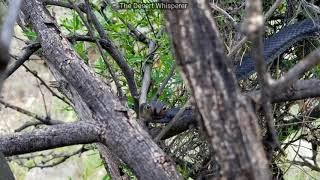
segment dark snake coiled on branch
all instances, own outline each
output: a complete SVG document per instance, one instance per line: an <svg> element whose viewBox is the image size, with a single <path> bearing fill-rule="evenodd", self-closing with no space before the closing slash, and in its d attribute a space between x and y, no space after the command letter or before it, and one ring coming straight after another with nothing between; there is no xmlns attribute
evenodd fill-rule
<svg viewBox="0 0 320 180"><path fill-rule="evenodd" d="M264 43L264 59L267 64L269 64L276 58L296 42L312 37L316 37L319 36L320 28L319 23L320 25L320 19L315 20L308 19L289 25L282 29L278 32L272 36L266 39ZM249 57L244 57L241 63L235 66L235 73L238 80L242 80L247 78L255 72L255 66L253 60Z"/></svg>
<svg viewBox="0 0 320 180"><path fill-rule="evenodd" d="M295 43L302 40L312 37L318 37L320 30L320 19L314 20L308 19L289 25L281 29L281 30L265 40L264 45L264 59L267 64L272 63L274 59L284 52ZM243 58L241 64L235 65L235 72L237 80L242 80L247 78L255 72L255 67L253 59L248 56ZM165 123L169 123L179 110L179 108L170 108L166 113L162 119L158 120L158 122ZM184 121L190 121L190 119L194 120L194 114L193 110L186 110L181 118Z"/></svg>

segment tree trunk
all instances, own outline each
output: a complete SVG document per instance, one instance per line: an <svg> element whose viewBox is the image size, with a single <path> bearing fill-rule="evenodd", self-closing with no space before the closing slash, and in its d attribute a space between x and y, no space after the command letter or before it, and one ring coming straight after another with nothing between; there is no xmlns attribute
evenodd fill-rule
<svg viewBox="0 0 320 180"><path fill-rule="evenodd" d="M197 1L174 1L177 3L181 2L188 3L188 8L180 10L166 10L166 16L174 50L176 60L182 71L183 76L189 85L197 107L202 117L201 123L207 136L209 142L214 150L221 167L221 179L270 179L270 174L258 129L256 116L248 102L239 92L236 81L224 52L223 46L219 38L218 31L205 0L199 0Z"/></svg>

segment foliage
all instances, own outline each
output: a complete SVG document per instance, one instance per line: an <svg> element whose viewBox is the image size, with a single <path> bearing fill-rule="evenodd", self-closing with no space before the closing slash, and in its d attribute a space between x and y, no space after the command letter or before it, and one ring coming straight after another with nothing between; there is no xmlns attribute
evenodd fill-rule
<svg viewBox="0 0 320 180"><path fill-rule="evenodd" d="M37 37L37 33L30 28L27 27L25 31L23 31L24 35L30 40L35 41Z"/></svg>

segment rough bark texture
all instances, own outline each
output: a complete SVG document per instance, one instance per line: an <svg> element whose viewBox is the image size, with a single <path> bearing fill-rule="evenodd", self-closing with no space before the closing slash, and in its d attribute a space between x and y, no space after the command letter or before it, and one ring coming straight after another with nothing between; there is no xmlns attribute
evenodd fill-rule
<svg viewBox="0 0 320 180"><path fill-rule="evenodd" d="M99 140L98 128L96 128L95 124L88 122L79 122L75 123L71 123L51 126L50 128L44 129L39 130L35 132L21 133L16 133L6 136L2 136L0 139L0 151L6 156L21 154L37 151L45 150L54 148L58 147L62 147L67 145L84 144L96 142Z"/></svg>
<svg viewBox="0 0 320 180"><path fill-rule="evenodd" d="M228 65L228 61L223 51L223 46L218 36L218 32L205 0L199 0L197 1L188 1L189 5L187 9L181 10L166 11L166 15L168 23L168 27L172 40L176 60L182 71L184 77L189 85L202 118L202 123L209 142L215 151L219 163L221 167L221 179L270 179L270 175L265 154L258 131L257 120L252 108L243 96L241 96L231 69Z"/></svg>
<svg viewBox="0 0 320 180"><path fill-rule="evenodd" d="M100 135L101 142L108 146L112 151L131 167L138 177L142 179L179 179L180 177L175 169L173 161L154 143L150 137L136 122L128 117L126 108L122 107L119 101L112 93L109 87L90 70L73 50L70 45L67 39L61 35L59 29L52 18L39 0L26 1L23 9L24 13L29 19L38 35L43 51L48 63L53 67L65 78L66 82L63 86L71 86L83 102L91 112L90 119L99 125L101 130Z"/></svg>

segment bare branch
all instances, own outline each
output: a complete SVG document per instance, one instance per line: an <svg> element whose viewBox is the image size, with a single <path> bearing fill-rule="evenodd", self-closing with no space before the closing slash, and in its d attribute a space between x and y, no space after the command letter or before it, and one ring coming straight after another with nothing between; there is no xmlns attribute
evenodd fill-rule
<svg viewBox="0 0 320 180"><path fill-rule="evenodd" d="M29 59L31 55L37 51L37 50L41 48L41 44L36 42L29 45L24 48L25 49L23 54L14 62L9 66L4 76L7 78L19 68L25 62Z"/></svg>
<svg viewBox="0 0 320 180"><path fill-rule="evenodd" d="M238 50L247 42L248 38L249 37L245 36L228 52L227 57L231 57L235 55ZM264 17L265 20L268 20L271 16L272 14L280 4L282 0L276 0L276 1L270 8L267 12Z"/></svg>
<svg viewBox="0 0 320 180"><path fill-rule="evenodd" d="M18 128L13 131L18 132L19 132L29 127L34 126L40 125L44 123L41 122L27 122L25 123Z"/></svg>
<svg viewBox="0 0 320 180"><path fill-rule="evenodd" d="M282 1L283 0L276 0L267 12L265 13L264 18L266 20L270 18L273 13L278 7Z"/></svg>
<svg viewBox="0 0 320 180"><path fill-rule="evenodd" d="M288 88L289 87L297 80L306 72L315 66L320 63L320 49L317 49L311 53L292 68L283 76L278 80L276 81L271 85L274 92L273 91L274 95L276 92L282 91Z"/></svg>
<svg viewBox="0 0 320 180"><path fill-rule="evenodd" d="M157 49L157 45L155 41L149 41L149 44L148 55L145 61L143 72L144 72L142 82L141 92L140 93L139 106L144 103L146 102L147 98L147 94L150 86L151 80L151 76L154 54L155 50Z"/></svg>
<svg viewBox="0 0 320 180"><path fill-rule="evenodd" d="M81 144L86 144L95 142L99 141L99 137L98 132L94 124L87 122L78 122L74 123L71 123L51 126L46 129L41 129L26 133L15 133L8 135L0 137L0 151L4 153L5 156L9 156L27 153L44 150L70 145Z"/></svg>
<svg viewBox="0 0 320 180"><path fill-rule="evenodd" d="M0 98L0 103L4 105L6 107L8 107L16 111L24 114L31 117L36 119L45 124L49 125L53 125L65 123L63 121L55 120L50 119L50 117L41 117L41 116L26 110L22 109L23 108L18 107L6 102L1 99Z"/></svg>
<svg viewBox="0 0 320 180"><path fill-rule="evenodd" d="M59 95L49 87L49 86L38 74L27 67L26 65L22 64L23 67L37 79L41 82L41 86L42 85L54 96L61 100L65 103L70 106L72 106L70 102L64 97Z"/></svg>
<svg viewBox="0 0 320 180"><path fill-rule="evenodd" d="M223 9L218 6L217 4L213 3L209 5L212 6L210 7L222 14L231 22L233 27L236 28L237 28L237 24L238 25L236 20L229 14Z"/></svg>
<svg viewBox="0 0 320 180"><path fill-rule="evenodd" d="M319 92L320 86L320 80L314 79L310 80L299 80L292 85L291 86L291 87L286 90L282 92L275 92L272 96L272 102L275 103L289 101L301 100L303 99L316 97L320 97L320 90Z"/></svg>
<svg viewBox="0 0 320 180"><path fill-rule="evenodd" d="M264 52L263 43L264 35L263 37L264 31L264 19L262 15L262 5L260 0L248 0L246 3L247 14L243 26L243 30L246 31L247 35L249 39L253 44L252 52L252 56L255 63L255 67L257 71L260 86L261 90L261 103L264 113L264 115L267 127L267 138L271 139L270 146L268 149L270 149L267 155L270 161L272 157L273 149L276 147L280 148L280 146L274 125L272 113L271 97L272 93L271 88L269 83L271 75L267 71L266 65L264 59Z"/></svg>
<svg viewBox="0 0 320 180"><path fill-rule="evenodd" d="M166 78L162 83L160 87L158 89L155 95L152 99L154 100L152 101L156 101L160 96L168 83L174 74L175 69L176 65L174 61L173 64L171 66L170 71Z"/></svg>
<svg viewBox="0 0 320 180"><path fill-rule="evenodd" d="M76 5L79 9L80 10L88 14L88 15L91 19L101 38L99 41L101 45L106 51L110 53L111 56L115 61L120 68L125 77L127 81L130 93L133 98L134 99L136 108L137 108L138 104L139 95L135 81L134 77L134 73L132 69L127 64L125 59L118 49L110 39L99 22L97 18L91 9L89 3L86 3L86 8L84 8L83 4ZM72 4L58 1L53 1L47 0L44 2L48 5L54 5L72 9L76 9L75 8ZM85 39L81 39L83 40L95 42L97 40L95 40L92 35L91 40ZM130 27L130 31L134 29L132 25L128 23L128 27ZM141 33L138 37L142 38L144 42L145 41L145 37L144 39ZM121 18L119 19L123 22L125 21ZM99 49L99 44L98 47Z"/></svg>

